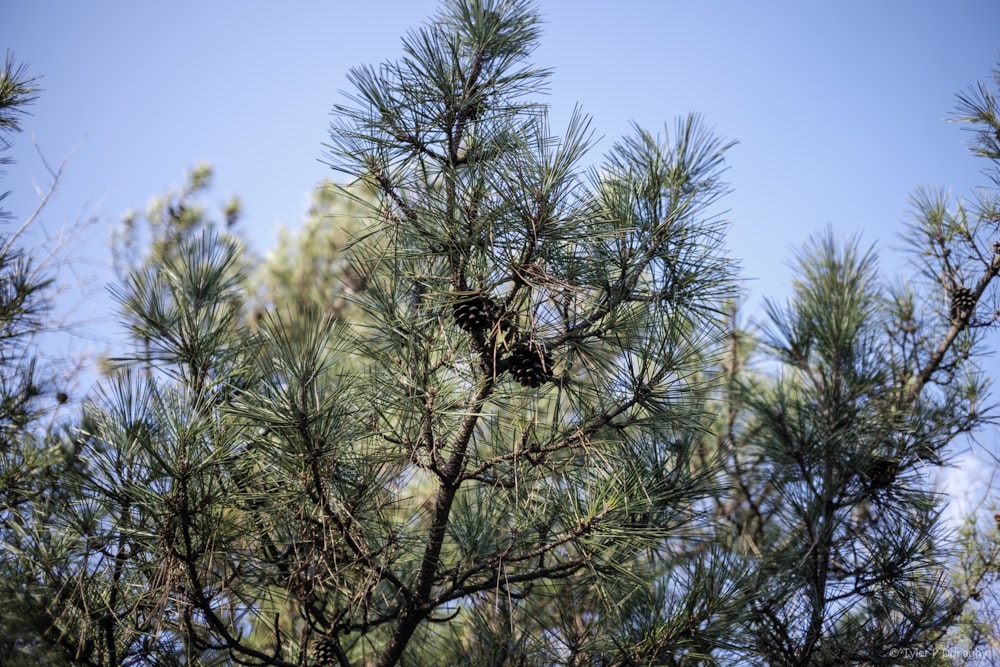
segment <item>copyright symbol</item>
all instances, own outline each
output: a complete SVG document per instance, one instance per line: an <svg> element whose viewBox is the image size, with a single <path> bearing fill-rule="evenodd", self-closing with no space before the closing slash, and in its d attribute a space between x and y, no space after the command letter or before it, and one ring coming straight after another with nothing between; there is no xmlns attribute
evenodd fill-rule
<svg viewBox="0 0 1000 667"><path fill-rule="evenodd" d="M897 648L891 648L888 653L889 653L889 657L893 658L897 658L900 654L900 650Z"/></svg>

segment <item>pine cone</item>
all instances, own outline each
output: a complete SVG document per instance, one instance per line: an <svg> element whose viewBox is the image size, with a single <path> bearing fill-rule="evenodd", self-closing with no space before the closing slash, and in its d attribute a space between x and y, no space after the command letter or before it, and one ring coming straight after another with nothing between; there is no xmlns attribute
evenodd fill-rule
<svg viewBox="0 0 1000 667"><path fill-rule="evenodd" d="M954 291L952 295L952 302L950 315L952 320L963 320L968 318L972 313L976 304L975 298L971 290L964 286L959 286Z"/></svg>
<svg viewBox="0 0 1000 667"><path fill-rule="evenodd" d="M528 387L537 388L551 377L553 362L552 355L532 343L523 343L514 347L509 358L511 374L517 382Z"/></svg>
<svg viewBox="0 0 1000 667"><path fill-rule="evenodd" d="M329 637L324 637L317 645L315 653L314 667L335 667L338 665L336 645Z"/></svg>
<svg viewBox="0 0 1000 667"><path fill-rule="evenodd" d="M460 297L453 305L453 315L455 322L461 329L470 333L481 333L491 328L497 319L499 308L493 300L479 293Z"/></svg>
<svg viewBox="0 0 1000 667"><path fill-rule="evenodd" d="M874 462L869 470L869 484L872 489L877 490L888 488L895 480L899 471L899 462L895 460L886 458L881 458Z"/></svg>

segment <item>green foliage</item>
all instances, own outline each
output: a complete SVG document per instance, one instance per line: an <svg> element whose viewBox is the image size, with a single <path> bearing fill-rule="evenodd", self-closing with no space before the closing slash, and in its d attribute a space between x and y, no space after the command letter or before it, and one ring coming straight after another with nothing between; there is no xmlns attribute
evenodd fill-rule
<svg viewBox="0 0 1000 667"><path fill-rule="evenodd" d="M990 540L978 539L974 520L957 546L941 516L945 497L932 488L933 473L949 463L956 439L992 421L987 381L978 363L985 353L983 334L996 317L983 315L983 303L996 296L992 284L1000 266L995 189L983 189L974 200L950 204L942 194L920 191L913 197L914 215L904 237L912 249L916 279L889 286L879 273L877 255L854 241L838 242L831 231L809 243L801 253L792 299L785 305L768 302L757 354L770 377L745 373L746 358L728 364L727 467L735 497L720 502L719 511L736 537L734 544L750 549L757 583L750 605L755 617L737 643L766 664L949 664L963 656L982 656L996 611L980 604L997 560ZM961 97L965 121L977 123L975 152L990 159L989 176L999 185L995 144L998 128L995 100L982 89L981 98Z"/></svg>
<svg viewBox="0 0 1000 667"><path fill-rule="evenodd" d="M12 54L8 52L0 71L0 152L4 152L12 146L11 135L20 131L20 116L28 112L24 109L37 99L37 78L28 75L26 65L17 62ZM11 158L3 155L0 159L0 165L6 165L12 162ZM6 219L10 214L6 211L0 208L0 220ZM10 193L0 193L0 202Z"/></svg>
<svg viewBox="0 0 1000 667"><path fill-rule="evenodd" d="M666 542L695 529L698 505L720 489L711 468L692 463L698 433L706 428L711 385L703 374L722 340L721 299L732 292L731 264L722 251L722 224L709 210L724 189L719 178L727 145L691 116L662 138L640 130L614 148L602 170L584 173L589 123L578 113L562 140L550 135L543 106L529 98L544 86L545 73L524 64L537 36L537 18L527 3L452 3L433 24L406 37L401 63L353 72L357 106L339 108L329 159L361 181L354 197L367 219L348 255L350 272L365 288L341 292L359 313L349 327L336 305L305 289L270 296L274 309L253 322L241 320L246 291L243 251L235 240L212 231L189 201L208 177L150 207L148 253L138 253L136 218L124 228L123 285L115 289L135 349L112 360L119 369L87 410L76 444L84 463L65 485L78 500L50 522L58 534L35 576L64 592L56 625L98 664L178 660L212 663L232 657L272 664L304 664L322 653L342 663L410 663L469 655L515 662L637 660L678 633L703 644L712 640L707 617L732 608L739 589L723 576L726 554L694 558L668 572ZM637 646L623 646L624 634L651 613L669 625ZM456 304L478 294L481 319L455 321ZM647 595L648 576L661 580L659 593ZM670 614L654 607L666 599L677 605Z"/></svg>
<svg viewBox="0 0 1000 667"><path fill-rule="evenodd" d="M536 8L519 0L448 0L431 22L405 36L400 60L351 70L354 95L336 107L326 158L350 183L323 185L299 237L286 236L262 264L251 257L235 231L239 202L227 204L222 228L197 204L212 171L200 165L184 185L126 220L116 236L117 298L130 345L108 360L108 374L71 431L36 429L27 370L15 368L5 395L1 631L8 634L3 664L172 665L702 665L946 664L942 641L977 649L989 641L996 530L970 520L955 545L945 531L930 473L949 462L955 439L988 422L987 385L978 368L993 278L1000 270L995 191L952 207L941 196L918 193L906 239L913 244L917 279L891 286L879 272L876 252L826 232L802 248L791 300L766 304L766 325L744 330L735 312L735 265L724 249L725 223L718 215L728 143L692 114L656 134L637 126L592 168L590 120L577 111L560 137L552 133L540 101L549 73L528 62L540 33ZM996 165L997 107L984 88L961 97L963 120L978 123L977 151ZM10 308L0 310L0 331L24 331L35 295L12 280ZM24 472L59 469L58 484Z"/></svg>
<svg viewBox="0 0 1000 667"><path fill-rule="evenodd" d="M316 309L332 313L339 319L359 320L362 314L353 304L355 296L365 290L364 277L353 264L352 241L357 238L365 227L372 195L370 188L363 186L346 189L332 182L319 184L312 194L312 200L304 226L295 233L285 228L280 231L277 245L264 259L254 279L260 283L255 288L263 310L280 305L286 308L307 310Z"/></svg>
<svg viewBox="0 0 1000 667"><path fill-rule="evenodd" d="M829 234L803 253L795 296L787 308L769 307L772 331L763 339L783 368L772 388L748 394L745 434L738 445L742 471L759 481L746 500L751 510L744 529L762 555L760 597L752 603L759 612L754 648L772 664L800 664L833 660L852 662L888 660L897 652L928 650L940 637L941 629L952 623L950 595L941 587L948 555L938 516L941 498L927 489L926 470L941 463L945 445L958 431L952 412L911 397L905 378L892 378L895 352L885 337L874 253L861 253L855 243L839 247Z"/></svg>
<svg viewBox="0 0 1000 667"><path fill-rule="evenodd" d="M367 287L360 300L367 318L360 332L362 356L369 360L375 424L385 442L397 450L416 505L405 512L421 567L400 577L405 587L392 593L392 608L365 621L375 625L393 619L369 646L379 665L440 651L515 664L622 659L620 601L634 597L663 569L663 538L689 529L700 501L718 490L710 471L689 465L711 390L702 377L722 337L716 316L732 289L731 264L721 250L721 225L710 209L724 189L719 177L727 143L718 139L695 117L681 119L675 131L661 138L639 129L615 146L601 169L588 174L581 164L589 147L589 121L577 113L561 139L550 134L544 108L529 98L544 85L546 73L523 64L538 28L524 3L454 3L445 8L437 23L407 37L401 62L353 70L354 106L337 106L329 157L334 168L376 185L377 199L370 208L375 224L356 253ZM698 601L725 606L727 601L691 577L699 586L669 593L678 601L676 628L699 627L687 617ZM457 613L447 632L436 633L434 618ZM347 621L323 629L327 635L351 637Z"/></svg>
<svg viewBox="0 0 1000 667"><path fill-rule="evenodd" d="M130 272L144 268L153 269L176 255L185 241L206 229L219 231L220 225L209 217L204 206L197 198L210 188L214 173L211 165L201 162L190 171L183 186L150 201L143 216L133 210L126 214L121 223L112 233L112 250L115 267L121 279L127 279ZM238 241L236 226L242 213L242 206L238 198L232 196L222 210L224 222L220 233ZM244 262L253 261L244 248Z"/></svg>
<svg viewBox="0 0 1000 667"><path fill-rule="evenodd" d="M36 665L53 664L54 657L40 640L37 631L45 628L44 608L33 595L30 575L25 569L20 550L29 546L37 518L50 516L66 496L52 492L53 483L66 464L66 454L40 424L42 417L51 411L49 379L33 345L34 336L45 329L48 291L51 283L18 244L20 232L0 235L0 663L12 665ZM0 74L0 151L11 147L10 135L20 130L19 116L36 97L36 80L8 54ZM9 218L8 212L0 210L0 219ZM0 163L11 164L9 158L3 157Z"/></svg>

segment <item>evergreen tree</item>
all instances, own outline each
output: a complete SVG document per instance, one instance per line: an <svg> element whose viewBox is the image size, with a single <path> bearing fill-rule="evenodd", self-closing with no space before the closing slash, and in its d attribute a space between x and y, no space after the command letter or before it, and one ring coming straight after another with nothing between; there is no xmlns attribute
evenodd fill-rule
<svg viewBox="0 0 1000 667"><path fill-rule="evenodd" d="M268 253L255 273L253 289L262 311L280 304L297 310L317 309L330 313L339 320L357 321L363 316L355 304L357 296L367 287L353 257L353 242L366 226L372 194L371 189L363 184L359 187L343 188L330 180L318 185L313 191L310 205L304 224L299 230L281 229L276 247Z"/></svg>
<svg viewBox="0 0 1000 667"><path fill-rule="evenodd" d="M986 353L984 332L995 324L997 310L991 286L1000 268L1000 168L1000 119L995 96L984 86L960 96L959 119L977 132L972 152L986 159L992 186L978 191L974 200L951 203L943 192L918 191L913 198L913 218L904 234L916 271L913 279L890 284L880 275L877 254L853 241L838 243L830 230L802 249L792 298L787 305L768 302L766 323L756 344L769 372L763 377L748 370L746 345L733 347L723 442L733 495L719 502L719 512L731 526L731 543L748 550L757 581L750 607L754 614L749 633L738 642L767 665L900 664L954 664L965 650L984 647L982 634L966 621L966 640L953 631L998 566L996 548L967 532L962 547L940 517L946 497L933 487L934 474L952 459L955 440L992 420L987 380L979 363ZM963 562L965 576L951 576Z"/></svg>
<svg viewBox="0 0 1000 667"><path fill-rule="evenodd" d="M715 572L721 565L709 551L659 578L671 539L702 534L697 511L717 489L713 468L691 466L699 430L705 428L711 387L702 374L717 350L723 333L717 316L732 288L732 264L721 250L722 225L711 209L726 187L719 178L728 143L715 137L697 117L682 118L664 138L640 129L614 145L602 168L587 175L582 164L590 141L589 121L577 112L561 139L550 134L545 108L535 100L548 74L526 63L538 36L537 16L527 2L448 2L431 25L406 37L402 61L351 71L356 96L337 108L328 155L333 168L376 186L375 224L358 250L367 284L361 303L370 319L359 333L372 399L361 403L375 438L368 458L385 459L383 487L400 489L385 499L388 525L362 531L394 537L376 542L391 560L392 579L359 574L367 582L365 616L326 611L317 628L346 663L360 649L384 666L402 659L527 664L631 659L645 650L630 632L650 578L659 579L657 631L676 641L678 655L697 647L707 617L731 606L738 587ZM375 630L357 644L350 629L369 625Z"/></svg>
<svg viewBox="0 0 1000 667"><path fill-rule="evenodd" d="M953 208L938 194L918 193L910 230L918 279L895 286L878 274L875 253L825 234L804 247L792 300L767 305L768 324L745 332L733 313L735 265L723 249L724 222L718 215L727 143L695 116L682 117L660 135L636 127L590 170L590 122L576 112L561 137L551 132L540 96L549 74L528 61L540 35L537 11L524 0L446 0L433 20L404 37L402 59L352 70L353 96L336 107L326 158L349 183L322 191L296 251L287 240L260 272L238 237L212 221L193 199L208 183L205 170L150 208L145 246L136 215L123 229L118 297L131 346L109 361L111 373L61 446L77 455L46 504L19 516L17 548L5 550L4 567L18 574L36 635L12 650L89 665L467 665L941 664L944 633L963 630L962 617L997 561L982 540L962 554L948 541L928 474L948 462L952 442L988 420L984 381L976 366L992 314L985 304L1000 263L996 190ZM962 118L978 127L976 150L995 167L1000 156L996 99L983 88L964 96ZM964 557L968 577L953 577Z"/></svg>
<svg viewBox="0 0 1000 667"><path fill-rule="evenodd" d="M698 510L719 488L712 469L691 465L697 430L705 428L711 387L702 375L723 338L717 314L733 289L732 264L721 250L723 225L713 214L726 147L695 116L682 119L662 138L640 129L614 147L601 170L586 174L589 122L577 113L562 140L551 135L538 94L548 75L526 63L538 37L537 16L526 2L452 2L432 23L405 38L402 61L351 73L358 92L353 105L337 107L330 162L374 189L367 225L354 247L355 269L364 282L355 328L314 310L277 304L253 326L239 323L245 297L242 252L236 243L210 231L189 234L132 271L117 292L136 348L86 413L77 444L86 463L69 484L82 499L54 523L64 538L60 630L88 647L86 659L96 664L248 661L261 664L538 663L629 660L639 654L629 614L654 602L646 587L685 530L697 535ZM711 552L660 580L658 596L675 604L659 620L694 647L710 614L729 608L739 587L724 579Z"/></svg>
<svg viewBox="0 0 1000 667"><path fill-rule="evenodd" d="M53 290L45 261L40 263L22 247L22 235L30 225L30 219L0 233L0 665L46 665L60 659L61 650L49 650L55 638L47 634L52 622L47 592L38 590L33 574L34 547L44 538L44 522L69 499L58 486L59 477L72 460L72 453L61 446L63 434L52 418L54 409L68 400L52 370L38 352L37 337L48 329L48 300ZM38 79L29 75L26 67L9 54L0 68L0 152L11 147L13 134L20 131L21 117L38 96ZM0 221L6 228L14 218L8 211L0 209ZM0 164L9 165L13 160L2 156Z"/></svg>
<svg viewBox="0 0 1000 667"><path fill-rule="evenodd" d="M231 197L222 209L223 219L221 224L210 217L199 197L210 190L215 171L209 163L201 162L188 172L183 185L151 200L142 214L133 210L124 216L119 226L112 230L111 246L114 266L119 278L126 281L130 274L143 269L161 266L179 254L185 242L207 230L217 231L242 245L237 225L242 214L242 205L238 197ZM248 267L254 260L244 249L242 254Z"/></svg>

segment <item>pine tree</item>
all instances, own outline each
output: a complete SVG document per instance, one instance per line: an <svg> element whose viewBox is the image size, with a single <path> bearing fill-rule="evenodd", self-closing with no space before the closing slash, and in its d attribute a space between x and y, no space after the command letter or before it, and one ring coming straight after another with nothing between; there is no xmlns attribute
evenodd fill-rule
<svg viewBox="0 0 1000 667"><path fill-rule="evenodd" d="M58 664L64 654L72 654L81 647L60 643L58 636L48 633L52 626L48 593L36 587L35 546L49 539L43 527L47 519L73 499L58 485L62 475L73 460L73 452L64 447L65 435L54 411L69 399L51 360L41 355L37 338L50 329L49 302L53 292L52 265L46 258L41 261L24 247L24 232L31 227L32 218L17 220L7 211L0 208L0 223L5 227L0 236L0 664L17 666ZM0 152L12 147L12 135L21 130L21 119L38 96L38 80L9 53L0 68ZM2 157L0 164L13 164L10 158ZM55 182L46 197L55 190Z"/></svg>
<svg viewBox="0 0 1000 667"><path fill-rule="evenodd" d="M261 664L535 664L627 661L642 654L630 617L659 605L656 642L673 637L681 654L707 642L706 616L735 608L738 589L721 575L725 554L692 559L669 576L659 577L672 540L699 532L698 511L718 488L712 468L693 467L694 432L706 426L710 388L702 373L723 339L717 313L733 290L732 263L722 250L723 222L714 216L727 144L691 115L660 137L639 128L613 148L601 169L586 173L589 121L577 112L562 139L551 134L539 95L548 75L527 62L539 35L537 13L525 2L452 2L405 41L402 61L351 72L357 95L337 109L328 153L331 165L372 189L365 227L352 247L352 267L366 288L355 293L353 324L313 308L277 303L256 321L244 321L246 269L240 244L209 229L164 236L144 262L132 263L116 293L135 346L87 410L76 444L86 465L68 483L82 499L54 522L64 536L59 631L89 646L96 664L250 661Z"/></svg>
<svg viewBox="0 0 1000 667"><path fill-rule="evenodd" d="M334 169L377 186L369 248L358 247L368 286L362 301L371 320L359 333L373 386L372 425L381 440L380 455L399 463L385 470L417 505L400 507L402 520L417 528L388 549L417 550L398 582L372 581L379 603L362 619L346 618L323 629L326 636L341 637L352 624L382 625L379 640L370 644L377 664L393 664L404 656L439 655L486 664L577 662L625 656L636 649L620 635L630 625L621 602L643 596L646 577L659 575L666 535L678 536L695 524L696 509L715 489L711 471L690 466L696 439L689 434L703 426L709 389L700 374L721 340L717 312L733 288L731 263L721 250L722 225L711 209L725 188L719 177L728 143L716 138L696 116L683 119L663 138L638 128L614 147L600 170L586 175L582 162L589 146L589 122L578 112L561 138L551 136L544 107L534 100L548 74L526 63L538 35L537 17L527 3L447 3L433 24L406 37L402 61L352 70L355 97L337 108L328 155ZM683 589L665 580L662 595L677 605L659 620L691 640L677 643L679 653L693 647L701 628L698 615L733 602L713 574L717 564L707 556ZM439 638L432 619L457 614Z"/></svg>
<svg viewBox="0 0 1000 667"><path fill-rule="evenodd" d="M747 634L737 639L747 653L769 665L890 664L953 664L965 649L983 648L982 632L950 633L948 629L977 627L967 617L997 563L996 549L967 528L963 545L956 545L940 514L948 498L933 486L934 474L954 457L956 440L990 422L989 382L978 363L986 354L984 333L995 323L993 282L1000 268L1000 244L997 240L1000 205L1000 120L995 97L984 86L960 98L960 121L975 125L974 153L987 159L994 188L978 191L975 200L951 203L943 192L918 191L913 198L913 217L904 234L918 272L914 279L891 284L880 272L878 255L853 241L838 242L831 230L809 243L800 254L793 298L785 305L768 302L766 324L757 337L758 355L773 372L752 372L746 344L732 346L725 444L733 495L720 503L719 512L731 526L732 544L753 554L749 561L757 581L749 605L754 615Z"/></svg>
<svg viewBox="0 0 1000 667"><path fill-rule="evenodd" d="M995 194L951 209L937 194L915 196L915 221L908 233L923 281L893 287L878 273L876 254L828 233L804 248L792 300L768 305L766 327L745 331L733 313L736 267L723 248L724 222L718 215L728 143L696 116L682 117L658 135L637 126L590 169L590 121L577 111L560 137L550 130L542 94L549 74L529 63L540 34L537 9L524 0L446 0L433 20L404 37L401 59L351 70L354 94L336 107L325 158L347 182L320 193L316 211L346 211L352 222L309 226L297 252L280 251L261 270L235 234L221 229L192 199L208 182L201 177L149 208L149 242L119 245L122 282L114 288L131 345L109 360L108 376L63 445L78 455L60 483L68 501L34 517L11 564L29 569L44 618L36 641L83 665L465 665L940 664L944 633L956 629L995 560L982 546L968 549L970 577L953 578L957 554L946 539L926 472L947 463L953 440L985 422L985 383L975 367L991 319L984 304L1000 262ZM997 105L984 91L967 97L965 119L979 124L978 151L996 165ZM122 238L138 239L137 215Z"/></svg>
<svg viewBox="0 0 1000 667"><path fill-rule="evenodd" d="M358 270L353 259L353 242L365 227L369 211L371 189L364 184L346 189L329 180L320 184L313 190L311 203L304 224L297 230L282 228L279 232L277 245L264 257L259 270L254 273L252 289L261 311L281 305L300 310L319 309L333 314L337 319L356 321L363 316L355 306L356 295L365 290L364 278Z"/></svg>

